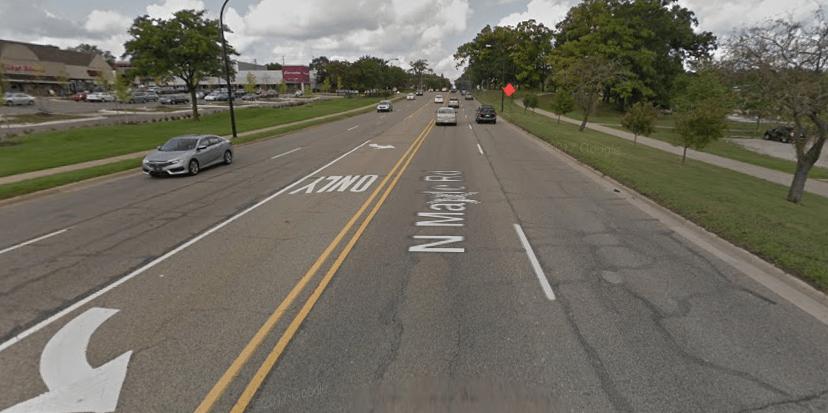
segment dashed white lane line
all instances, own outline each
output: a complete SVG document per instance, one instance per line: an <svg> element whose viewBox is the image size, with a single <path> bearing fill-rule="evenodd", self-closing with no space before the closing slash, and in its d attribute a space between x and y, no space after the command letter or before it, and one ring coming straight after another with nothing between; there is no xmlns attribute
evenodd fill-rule
<svg viewBox="0 0 828 413"><path fill-rule="evenodd" d="M359 125L358 125L356 126L355 126L351 128L348 129L348 131L358 128Z"/></svg>
<svg viewBox="0 0 828 413"><path fill-rule="evenodd" d="M296 148L296 149L283 153L279 155L274 156L270 159L275 159L280 157L291 153L297 151L302 148Z"/></svg>
<svg viewBox="0 0 828 413"><path fill-rule="evenodd" d="M536 275L540 282L543 290L549 300L555 300L555 295L541 267L537 258L522 229L519 224L514 224L515 228L532 265Z"/></svg>
<svg viewBox="0 0 828 413"><path fill-rule="evenodd" d="M92 294L66 308L4 342L0 344L0 352L58 320L70 313L126 282L139 275L148 269L167 259L234 221L296 186L303 181L315 175L359 149L371 141L367 140L351 150L311 173L303 177L284 188L222 222L154 260Z"/></svg>
<svg viewBox="0 0 828 413"><path fill-rule="evenodd" d="M60 230L51 233L16 245L0 250L0 254L6 253L24 246L34 243L53 236L66 232L68 228Z"/></svg>
<svg viewBox="0 0 828 413"><path fill-rule="evenodd" d="M470 125L468 125L471 130L472 128L472 126Z"/></svg>
<svg viewBox="0 0 828 413"><path fill-rule="evenodd" d="M481 155L483 155L484 154L482 148L478 142L477 147Z"/></svg>

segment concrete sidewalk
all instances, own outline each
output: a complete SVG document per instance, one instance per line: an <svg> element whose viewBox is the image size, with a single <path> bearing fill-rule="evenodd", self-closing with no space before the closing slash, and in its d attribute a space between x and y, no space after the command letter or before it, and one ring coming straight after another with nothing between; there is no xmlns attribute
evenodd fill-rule
<svg viewBox="0 0 828 413"><path fill-rule="evenodd" d="M697 160L762 179L771 182L790 187L794 175L734 160L711 154L688 149L687 158ZM638 135L637 143L645 145L681 156L683 149L666 142ZM619 137L630 141L634 141L634 135L631 133L588 122L586 127L590 129ZM805 191L828 198L828 183L813 179L807 179ZM557 115L541 109L534 109L536 113L557 119ZM579 125L581 121L561 116L560 120ZM518 106L523 107L523 100L514 100Z"/></svg>
<svg viewBox="0 0 828 413"><path fill-rule="evenodd" d="M149 151L142 151L129 154L69 165L2 177L0 177L0 185L3 185L67 172L85 169L131 159L143 158ZM272 131L292 126L316 121L341 115L359 111L374 107L374 104L363 107L340 112L300 121L249 131L241 133L237 133L238 137L246 136L264 132ZM223 137L232 140L231 134Z"/></svg>

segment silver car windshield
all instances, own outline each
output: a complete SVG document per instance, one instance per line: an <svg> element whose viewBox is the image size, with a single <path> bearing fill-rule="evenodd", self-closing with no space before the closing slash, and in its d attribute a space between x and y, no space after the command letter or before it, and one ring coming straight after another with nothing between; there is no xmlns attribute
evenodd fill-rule
<svg viewBox="0 0 828 413"><path fill-rule="evenodd" d="M173 138L163 145L159 150L162 151L184 151L191 150L195 149L197 144L198 140L197 138Z"/></svg>

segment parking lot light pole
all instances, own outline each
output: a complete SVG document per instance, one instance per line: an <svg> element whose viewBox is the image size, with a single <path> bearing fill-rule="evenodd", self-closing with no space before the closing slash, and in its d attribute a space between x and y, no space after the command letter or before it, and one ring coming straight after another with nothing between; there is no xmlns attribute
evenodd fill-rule
<svg viewBox="0 0 828 413"><path fill-rule="evenodd" d="M228 99L230 111L231 122L233 138L237 138L237 133L235 121L233 102L233 91L230 82L230 69L229 60L227 52L226 42L224 33L225 29L223 22L223 15L225 7L229 0L225 0L222 6L220 14L220 26L223 50L225 67L226 72L225 72L228 91Z"/></svg>

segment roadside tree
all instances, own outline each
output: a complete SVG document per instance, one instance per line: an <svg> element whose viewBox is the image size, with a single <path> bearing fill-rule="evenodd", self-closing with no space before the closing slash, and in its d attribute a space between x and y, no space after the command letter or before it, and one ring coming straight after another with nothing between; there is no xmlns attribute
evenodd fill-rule
<svg viewBox="0 0 828 413"><path fill-rule="evenodd" d="M560 117L564 114L571 112L575 109L575 103L571 93L563 89L559 89L555 94L550 102L550 106L553 112L558 115L557 122L559 125L560 121Z"/></svg>
<svg viewBox="0 0 828 413"><path fill-rule="evenodd" d="M703 69L696 73L687 75L690 77L686 89L675 98L673 117L675 121L678 136L673 144L684 148L682 158L682 164L684 164L688 147L699 151L714 141L721 138L728 127L725 120L735 106L735 97L732 92L711 69Z"/></svg>
<svg viewBox="0 0 828 413"><path fill-rule="evenodd" d="M649 102L642 101L636 103L630 107L621 119L621 126L634 134L634 147L637 143L637 136L641 135L649 137L655 130L656 124L659 114L659 110Z"/></svg>
<svg viewBox="0 0 828 413"><path fill-rule="evenodd" d="M144 16L136 18L129 30L132 39L126 42L124 56L131 57L133 74L157 77L176 77L183 80L190 94L194 119L198 120L196 88L201 79L208 76L223 76L224 70L220 24L218 20L205 19L206 10L180 10L169 20ZM228 43L227 48L228 56L239 55Z"/></svg>
<svg viewBox="0 0 828 413"><path fill-rule="evenodd" d="M256 89L257 80L255 75L252 73L248 72L246 78L246 83L244 87L245 91L248 93L254 93Z"/></svg>
<svg viewBox="0 0 828 413"><path fill-rule="evenodd" d="M618 63L610 60L600 55L592 55L578 58L562 58L554 59L560 68L555 75L556 82L565 88L572 91L575 104L584 117L578 131L583 132L590 116L596 112L598 103L606 89L617 77L620 69Z"/></svg>
<svg viewBox="0 0 828 413"><path fill-rule="evenodd" d="M114 84L114 88L116 100L116 107L128 102L131 98L130 83L126 76L116 74ZM126 110L124 110L124 111L126 115Z"/></svg>
<svg viewBox="0 0 828 413"><path fill-rule="evenodd" d="M793 124L795 136L803 136L792 140L796 152L797 164L787 198L789 202L797 203L801 201L809 172L819 158L828 137L828 40L828 20L825 15L826 9L822 6L805 20L795 21L792 17L766 22L759 26L742 30L728 40L726 48L727 52L723 62L732 77L743 80L738 84L738 93L773 109L777 115Z"/></svg>
<svg viewBox="0 0 828 413"><path fill-rule="evenodd" d="M524 111L525 114L527 108L531 108L534 111L537 106L539 102L539 99L537 94L533 93L530 93L523 97Z"/></svg>

